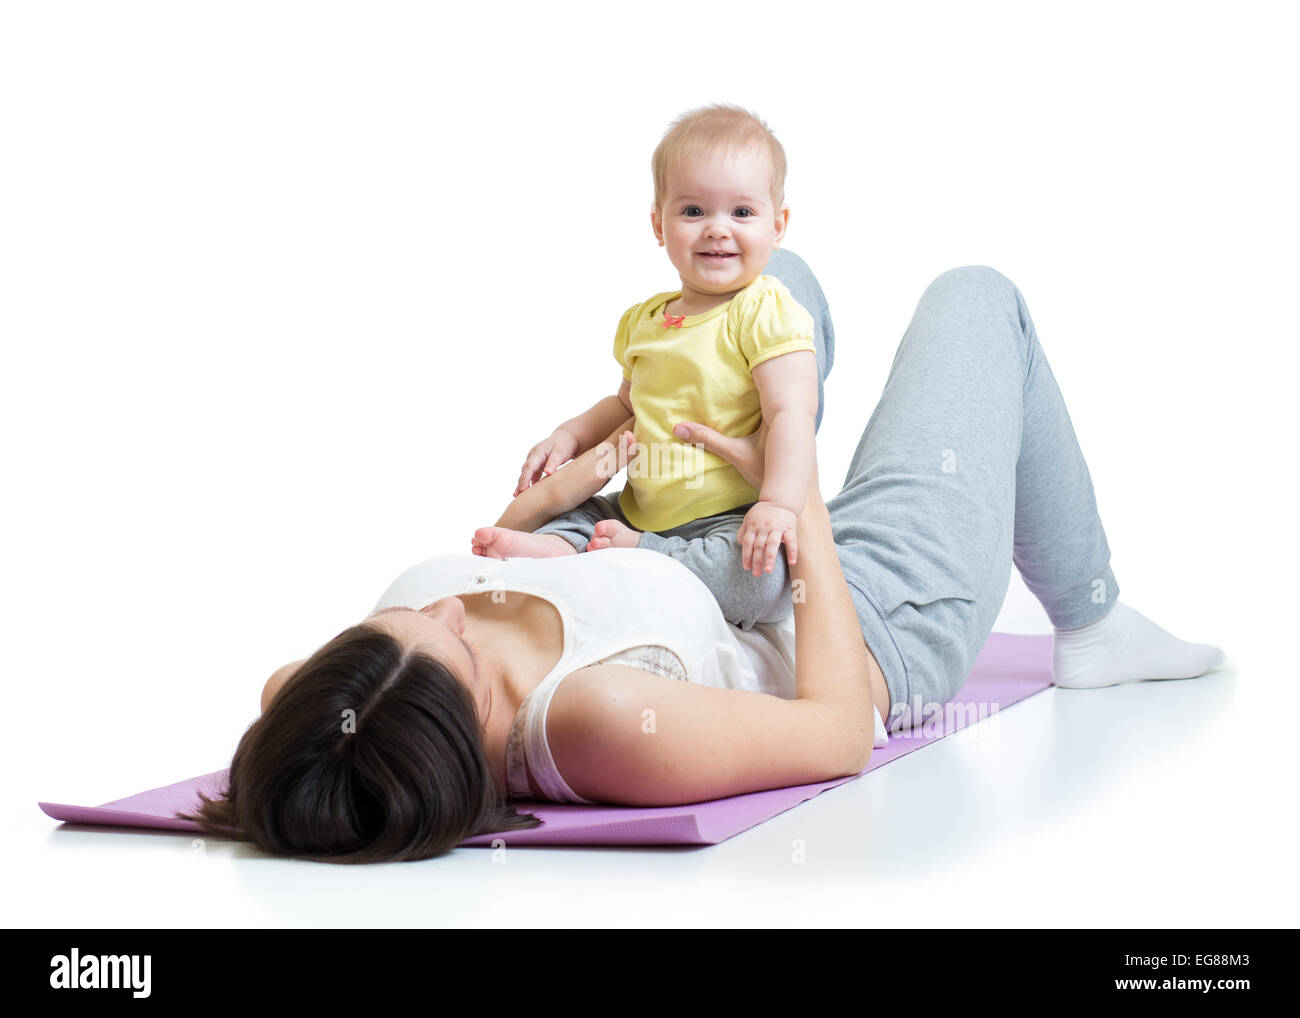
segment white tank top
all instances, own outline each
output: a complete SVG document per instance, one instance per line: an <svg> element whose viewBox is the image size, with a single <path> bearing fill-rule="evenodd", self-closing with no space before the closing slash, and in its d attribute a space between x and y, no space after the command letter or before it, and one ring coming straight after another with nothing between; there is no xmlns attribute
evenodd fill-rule
<svg viewBox="0 0 1300 1018"><path fill-rule="evenodd" d="M373 610L395 606L421 608L443 597L496 591L519 592L542 598L555 607L562 624L563 648L557 663L520 705L507 744L507 783L511 798L535 798L527 779L528 771L546 800L592 803L574 792L559 773L546 739L546 714L555 691L566 676L592 664L614 661L677 679L716 687L764 692L790 700L796 696L794 663L795 635L793 614L781 622L756 625L748 631L727 623L707 586L681 563L661 553L642 548L608 548L598 552L548 558L493 559L469 554L441 555L417 564L399 576L380 598ZM875 719L875 746L888 743L878 710Z"/></svg>

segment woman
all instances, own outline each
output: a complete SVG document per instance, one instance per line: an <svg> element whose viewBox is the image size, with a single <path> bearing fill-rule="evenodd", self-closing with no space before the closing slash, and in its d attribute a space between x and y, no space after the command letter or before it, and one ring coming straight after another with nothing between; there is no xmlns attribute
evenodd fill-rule
<svg viewBox="0 0 1300 1018"><path fill-rule="evenodd" d="M983 265L942 273L923 293L838 495L824 504L815 478L797 525L797 562L788 567L795 595L790 620L742 630L725 622L703 583L671 557L639 548L614 548L558 558L493 560L453 554L419 564L397 581L366 620L271 676L262 694L263 715L245 732L233 759L225 798L206 800L193 816L209 832L245 838L270 852L341 863L415 859L441 854L471 835L535 826L538 820L508 807L510 797L657 805L691 802L861 773L884 732L919 723L958 692L1000 609L1013 561L1055 626L1053 676L1058 686L1093 687L1140 679L1194 677L1222 663L1221 650L1178 640L1116 600L1118 591L1086 464L1022 296L1008 278ZM497 525L526 531L595 496L611 475L608 448L597 447L518 495ZM692 439L729 461L758 489L762 482L764 430L734 439L691 421ZM630 451L630 419L610 436L623 466Z"/></svg>

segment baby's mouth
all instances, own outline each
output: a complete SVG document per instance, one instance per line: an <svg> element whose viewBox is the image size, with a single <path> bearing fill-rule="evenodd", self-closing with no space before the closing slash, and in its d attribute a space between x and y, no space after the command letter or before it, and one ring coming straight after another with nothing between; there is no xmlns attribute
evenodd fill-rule
<svg viewBox="0 0 1300 1018"><path fill-rule="evenodd" d="M736 255L733 253L701 253L700 256L707 259L719 261L728 259Z"/></svg>

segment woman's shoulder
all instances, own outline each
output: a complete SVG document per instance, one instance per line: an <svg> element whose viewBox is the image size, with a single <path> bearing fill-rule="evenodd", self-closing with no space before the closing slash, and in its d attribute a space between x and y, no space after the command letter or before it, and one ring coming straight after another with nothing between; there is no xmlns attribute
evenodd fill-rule
<svg viewBox="0 0 1300 1018"><path fill-rule="evenodd" d="M468 553L437 555L418 562L403 571L388 587L376 602L373 610L399 605L415 607L412 601L428 598L434 594L459 593L473 581L476 570L489 560Z"/></svg>
<svg viewBox="0 0 1300 1018"><path fill-rule="evenodd" d="M660 552L642 548L611 548L594 553L548 558L490 558L467 553L437 555L415 563L399 575L381 595L373 610L398 605L413 606L416 600L427 604L431 597L491 590L494 586L554 589L558 593L583 594L583 600L606 601L625 592L630 596L652 590L659 595L702 584L687 567Z"/></svg>

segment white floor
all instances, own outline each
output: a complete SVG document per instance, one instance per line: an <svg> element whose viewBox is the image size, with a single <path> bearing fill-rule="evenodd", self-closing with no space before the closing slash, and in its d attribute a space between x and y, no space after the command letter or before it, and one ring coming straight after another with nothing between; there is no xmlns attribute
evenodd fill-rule
<svg viewBox="0 0 1300 1018"><path fill-rule="evenodd" d="M237 843L208 840L199 848L189 835L100 830L54 823L34 803L61 791L31 773L12 774L5 801L9 830L4 923L16 927L579 925L627 926L833 924L876 926L1021 925L1058 927L1295 925L1296 905L1294 791L1288 734L1269 717L1265 684L1247 682L1234 666L1198 680L1147 683L1096 691L1047 690L983 722L825 794L715 847L671 849L510 849L502 859L489 850L463 849L436 861L347 868L268 858ZM1038 626L1014 589L999 628L1024 631Z"/></svg>

